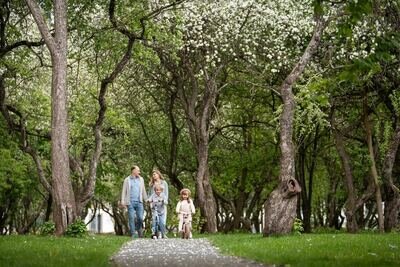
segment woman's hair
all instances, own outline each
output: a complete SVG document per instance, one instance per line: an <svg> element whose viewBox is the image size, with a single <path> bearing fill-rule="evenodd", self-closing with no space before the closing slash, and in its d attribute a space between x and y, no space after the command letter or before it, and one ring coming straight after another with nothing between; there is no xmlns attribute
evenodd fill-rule
<svg viewBox="0 0 400 267"><path fill-rule="evenodd" d="M188 196L188 202L190 202L190 197L191 193L189 189L185 188L181 190L180 193L180 199L181 201L184 200L182 196L182 195L186 193Z"/></svg>
<svg viewBox="0 0 400 267"><path fill-rule="evenodd" d="M164 181L164 178L160 171L156 169L153 169L152 176L151 174L149 185L152 186L154 185L154 180L153 175L154 173L158 174L158 175L162 181L163 179Z"/></svg>

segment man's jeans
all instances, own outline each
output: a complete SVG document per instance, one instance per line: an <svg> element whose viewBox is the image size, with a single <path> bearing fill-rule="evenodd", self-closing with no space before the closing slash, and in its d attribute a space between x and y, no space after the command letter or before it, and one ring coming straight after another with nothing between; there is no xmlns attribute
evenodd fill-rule
<svg viewBox="0 0 400 267"><path fill-rule="evenodd" d="M144 212L143 203L136 201L131 201L130 205L128 207L128 215L129 225L132 237L134 235L136 230L137 230L140 237L141 237L142 233L143 216ZM135 216L136 218L136 225L135 222Z"/></svg>

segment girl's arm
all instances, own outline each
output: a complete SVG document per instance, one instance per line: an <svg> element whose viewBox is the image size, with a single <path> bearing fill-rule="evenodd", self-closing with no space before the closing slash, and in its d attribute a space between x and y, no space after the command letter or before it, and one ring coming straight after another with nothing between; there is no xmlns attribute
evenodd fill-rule
<svg viewBox="0 0 400 267"><path fill-rule="evenodd" d="M193 200L190 201L190 206L192 214L195 214L195 208L193 202Z"/></svg>

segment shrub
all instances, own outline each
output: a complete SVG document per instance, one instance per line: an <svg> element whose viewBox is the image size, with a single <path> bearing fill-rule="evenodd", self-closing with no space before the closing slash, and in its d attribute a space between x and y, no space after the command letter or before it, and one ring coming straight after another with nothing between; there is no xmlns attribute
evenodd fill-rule
<svg viewBox="0 0 400 267"><path fill-rule="evenodd" d="M41 235L53 235L55 231L55 226L54 222L46 222L44 223L40 226L39 231Z"/></svg>
<svg viewBox="0 0 400 267"><path fill-rule="evenodd" d="M203 225L206 223L206 219L201 217L200 214L200 212L196 212L192 217L192 232L195 232L200 233Z"/></svg>
<svg viewBox="0 0 400 267"><path fill-rule="evenodd" d="M71 237L81 237L87 234L86 224L80 219L79 219L73 223L69 225L68 225L65 235Z"/></svg>
<svg viewBox="0 0 400 267"><path fill-rule="evenodd" d="M293 228L293 232L296 234L300 235L304 230L303 223L301 219L297 218L296 218L294 222Z"/></svg>

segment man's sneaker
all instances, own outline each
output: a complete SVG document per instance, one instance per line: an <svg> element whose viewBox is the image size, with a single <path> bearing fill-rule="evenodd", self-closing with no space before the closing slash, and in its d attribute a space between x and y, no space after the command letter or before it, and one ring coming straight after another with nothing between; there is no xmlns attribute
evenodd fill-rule
<svg viewBox="0 0 400 267"><path fill-rule="evenodd" d="M134 239L134 238L138 238L138 235L136 231L135 232L131 234L131 238Z"/></svg>
<svg viewBox="0 0 400 267"><path fill-rule="evenodd" d="M139 230L138 232L138 236L139 238L143 238L143 230Z"/></svg>

